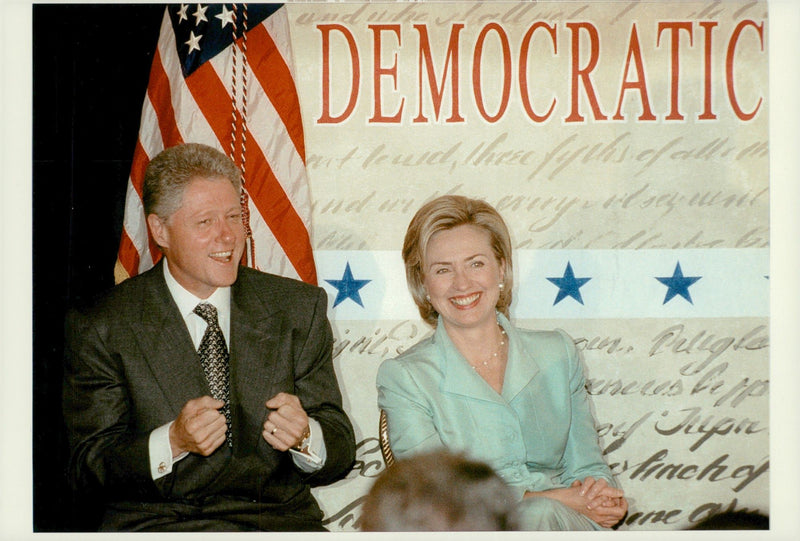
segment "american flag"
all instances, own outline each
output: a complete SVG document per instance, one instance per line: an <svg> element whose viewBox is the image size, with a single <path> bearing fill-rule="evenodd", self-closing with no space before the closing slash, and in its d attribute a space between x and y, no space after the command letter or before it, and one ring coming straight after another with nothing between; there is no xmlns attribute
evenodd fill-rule
<svg viewBox="0 0 800 541"><path fill-rule="evenodd" d="M306 176L304 136L298 96L293 77L293 62L286 10L281 4L238 5L232 4L170 4L165 10L141 116L140 128L127 189L122 237L115 272L117 282L147 270L161 257L160 251L149 237L141 199L144 174L148 162L163 149L183 142L198 142L212 146L228 154L243 171L245 225L251 235L248 242L247 263L261 270L316 283L316 271L309 239L311 204Z"/></svg>

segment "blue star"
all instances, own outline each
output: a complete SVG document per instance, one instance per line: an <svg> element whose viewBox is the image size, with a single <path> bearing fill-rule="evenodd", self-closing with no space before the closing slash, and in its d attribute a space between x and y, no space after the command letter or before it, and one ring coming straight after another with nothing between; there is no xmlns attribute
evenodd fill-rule
<svg viewBox="0 0 800 541"><path fill-rule="evenodd" d="M693 304L688 288L700 279L700 276L690 277L684 277L679 260L671 277L656 277L657 280L668 287L668 291L662 304L665 304L677 295L680 295L692 304Z"/></svg>
<svg viewBox="0 0 800 541"><path fill-rule="evenodd" d="M573 298L583 305L584 304L580 293L580 288L592 278L575 278L570 262L568 262L563 276L559 278L555 277L546 278L560 289L553 304L555 305L568 296Z"/></svg>
<svg viewBox="0 0 800 541"><path fill-rule="evenodd" d="M343 276L341 280L324 280L338 290L333 306L334 308L343 301L349 298L359 305L363 307L362 301L360 297L359 290L372 280L355 280L348 261Z"/></svg>

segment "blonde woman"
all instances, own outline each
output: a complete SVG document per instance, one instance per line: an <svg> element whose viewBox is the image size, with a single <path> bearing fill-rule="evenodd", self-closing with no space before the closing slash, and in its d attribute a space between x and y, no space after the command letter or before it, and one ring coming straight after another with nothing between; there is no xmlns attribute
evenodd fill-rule
<svg viewBox="0 0 800 541"><path fill-rule="evenodd" d="M596 530L614 527L627 513L627 503L602 456L584 385L583 366L571 338L562 331L532 331L515 328L507 319L513 281L511 247L507 226L495 209L483 201L450 195L431 200L416 213L407 230L403 250L408 286L423 319L435 329L433 335L380 366L377 380L379 407L387 413L390 445L399 459L443 447L489 463L512 488L516 496L520 527L530 530Z"/></svg>

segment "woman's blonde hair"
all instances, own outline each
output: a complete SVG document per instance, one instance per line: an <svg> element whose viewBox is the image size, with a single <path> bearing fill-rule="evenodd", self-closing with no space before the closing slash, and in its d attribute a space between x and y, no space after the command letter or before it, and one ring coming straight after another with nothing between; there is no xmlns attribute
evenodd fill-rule
<svg viewBox="0 0 800 541"><path fill-rule="evenodd" d="M425 253L431 238L438 232L451 229L461 225L473 225L489 233L492 250L499 264L504 265L504 276L496 309L508 317L508 309L511 303L513 282L511 241L507 226L498 212L490 205L484 201L457 195L445 195L428 202L419 209L409 224L404 241L402 254L405 265L408 287L423 319L432 326L437 326L438 314L426 297L424 282Z"/></svg>

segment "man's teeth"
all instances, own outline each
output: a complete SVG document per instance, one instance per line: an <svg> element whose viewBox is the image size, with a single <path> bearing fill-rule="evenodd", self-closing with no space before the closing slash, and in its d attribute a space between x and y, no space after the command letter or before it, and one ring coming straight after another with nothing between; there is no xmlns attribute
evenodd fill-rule
<svg viewBox="0 0 800 541"><path fill-rule="evenodd" d="M474 302L479 298L480 294L476 293L467 297L451 298L451 302L457 305L461 306L465 306L470 304Z"/></svg>
<svg viewBox="0 0 800 541"><path fill-rule="evenodd" d="M212 253L211 252L210 257L220 259L229 259L232 255L232 251L226 251L224 252L220 252Z"/></svg>

